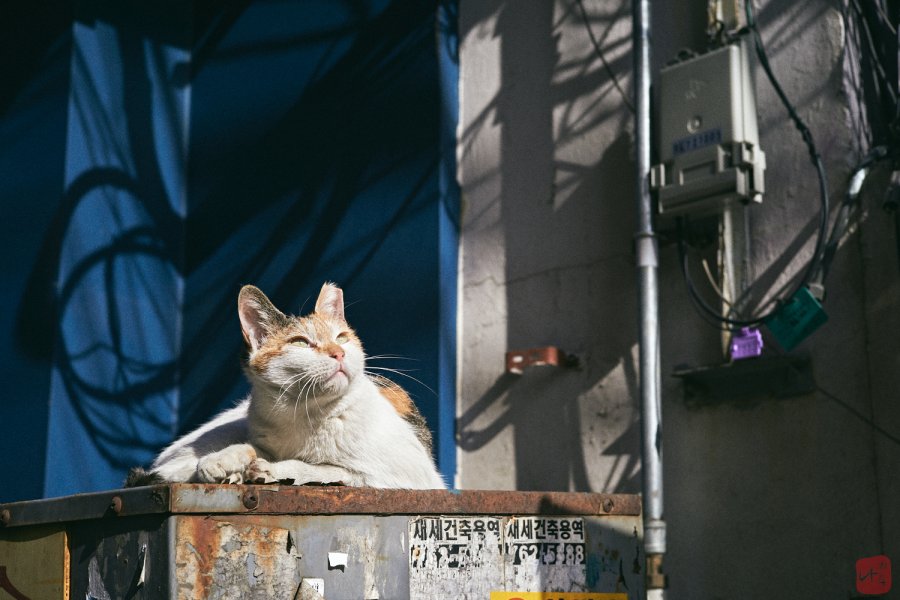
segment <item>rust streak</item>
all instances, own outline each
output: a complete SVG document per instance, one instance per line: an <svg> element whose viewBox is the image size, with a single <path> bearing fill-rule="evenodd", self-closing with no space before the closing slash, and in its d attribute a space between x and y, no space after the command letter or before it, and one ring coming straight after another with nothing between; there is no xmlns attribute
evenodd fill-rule
<svg viewBox="0 0 900 600"><path fill-rule="evenodd" d="M264 486L251 486L229 487L238 499L248 493L257 495L258 502L253 511L258 514L491 514L546 515L616 515L635 516L641 514L641 501L638 495L559 492L542 492L414 490L381 489L340 486ZM204 506L200 499L205 492L204 484L173 484L173 495L184 495L185 500L181 505L191 507L191 512L212 512L227 513L236 511L214 506ZM229 506L241 504L228 502Z"/></svg>
<svg viewBox="0 0 900 600"><path fill-rule="evenodd" d="M192 597L201 598L209 597L207 591L212 591L213 579L213 565L207 563L206 558L215 557L221 547L219 522L198 517L185 517L179 519L177 531L176 562L178 582L191 582L193 587L191 593Z"/></svg>

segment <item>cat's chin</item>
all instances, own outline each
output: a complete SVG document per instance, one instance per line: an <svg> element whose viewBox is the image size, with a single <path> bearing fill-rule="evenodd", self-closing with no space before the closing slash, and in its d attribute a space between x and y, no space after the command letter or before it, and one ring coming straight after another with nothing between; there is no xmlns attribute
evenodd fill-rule
<svg viewBox="0 0 900 600"><path fill-rule="evenodd" d="M336 395L341 395L345 393L350 386L350 379L347 373L339 370L332 375L321 387L327 392Z"/></svg>

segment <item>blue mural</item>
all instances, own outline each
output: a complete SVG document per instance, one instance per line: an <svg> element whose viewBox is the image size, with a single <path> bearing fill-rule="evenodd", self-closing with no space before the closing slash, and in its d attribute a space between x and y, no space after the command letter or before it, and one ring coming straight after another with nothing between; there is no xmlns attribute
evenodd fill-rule
<svg viewBox="0 0 900 600"><path fill-rule="evenodd" d="M296 314L309 309L323 280L333 281L344 287L348 318L373 356L394 355L404 359L372 361L371 366L399 369L392 377L412 393L436 434L439 467L453 481L454 449L456 266L458 203L452 164L456 109L455 11L452 5L392 1L171 3L150 8L97 0L78 3L68 25L56 38L53 116L42 135L53 140L43 157L33 145L31 160L44 161L60 187L33 179L27 185L37 205L25 245L15 249L4 298L19 310L2 325L13 343L2 347L8 361L30 369L28 377L9 373L26 402L12 401L17 432L2 442L36 457L15 483L1 474L0 501L117 488L129 466L148 463L161 446L241 398L248 388L239 369L243 344L236 316L236 293L245 282L260 286L279 307ZM0 122L0 140L34 108L26 101L8 106ZM8 199L0 209L24 222L23 207ZM38 80L51 65L41 64L27 80Z"/></svg>

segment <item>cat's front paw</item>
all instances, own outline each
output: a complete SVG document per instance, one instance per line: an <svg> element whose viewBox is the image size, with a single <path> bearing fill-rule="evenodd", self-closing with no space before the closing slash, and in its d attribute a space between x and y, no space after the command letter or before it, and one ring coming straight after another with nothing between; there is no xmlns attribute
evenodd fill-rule
<svg viewBox="0 0 900 600"><path fill-rule="evenodd" d="M272 464L262 458L258 458L251 462L244 474L245 479L250 483L256 483L260 484L277 482L271 470Z"/></svg>
<svg viewBox="0 0 900 600"><path fill-rule="evenodd" d="M197 479L204 483L242 483L245 470L256 458L256 453L252 446L245 444L237 444L207 455L200 458L197 465Z"/></svg>
<svg viewBox="0 0 900 600"><path fill-rule="evenodd" d="M278 472L277 463L272 463L262 458L258 458L251 462L244 473L244 478L247 483L265 484L280 483L288 485L293 484L294 479L281 477Z"/></svg>

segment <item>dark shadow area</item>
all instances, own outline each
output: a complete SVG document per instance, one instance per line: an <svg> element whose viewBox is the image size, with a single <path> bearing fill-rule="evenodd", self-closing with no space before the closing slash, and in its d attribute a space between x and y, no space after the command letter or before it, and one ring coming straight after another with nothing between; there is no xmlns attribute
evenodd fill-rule
<svg viewBox="0 0 900 600"><path fill-rule="evenodd" d="M37 4L25 3L8 3L4 8L3 18L0 22L0 72L2 79L0 86L0 115L4 118L9 116L17 97L34 82L40 71L45 70L60 46L65 46L70 35L74 10L71 2L56 0ZM39 23L40 27L33 26Z"/></svg>
<svg viewBox="0 0 900 600"><path fill-rule="evenodd" d="M48 357L38 358L21 343L48 346L45 338L53 336L53 314L34 314L25 341L16 333L20 327L17 312L31 269L39 258L42 232L47 228L60 201L63 180L71 40L72 8L68 2L47 2L39 5L16 3L5 6L0 24L0 211L0 238L2 242L2 302L5 308L0 319L0 377L4 383L2 430L0 434L0 456L9 457L2 463L4 484L0 484L0 501L41 496L44 473L43 455L46 451L50 366ZM34 291L41 298L54 295L53 280L44 280L44 287Z"/></svg>
<svg viewBox="0 0 900 600"><path fill-rule="evenodd" d="M392 3L377 11L368 3L343 2L337 24L326 23L290 40L298 70L265 72L249 76L265 89L269 76L300 89L267 116L264 128L194 113L191 163L199 166L191 176L185 255L187 284L185 390L197 401L183 417L186 425L203 419L241 378L232 361L240 350L239 336L231 310L209 312L208 306L233 307L239 285L256 281L279 306L295 313L325 279L333 279L344 287L348 302L363 301L348 308L348 319L358 328L370 354L400 354L427 365L432 360L416 337L428 335L428 323L436 323L434 284L420 285L435 264L421 264L402 242L413 236L409 225L435 214L439 124L438 83L434 72L434 6L424 2L413 9L400 2ZM235 115L256 96L234 87L235 45L251 56L265 51L278 34L266 34L259 39L232 41L225 35L217 53L210 53L206 68L193 73L194 93L201 103L218 103L221 111ZM226 360L200 370L209 333L229 329L231 354ZM413 388L427 417L434 419L436 398ZM223 260L239 266L225 273L211 273L208 265ZM419 240L425 255L436 256L436 240ZM229 100L216 99L223 89L236 93ZM436 372L422 378L434 390ZM391 308L402 301L405 314L402 318ZM224 147L221 142L235 128L233 142ZM401 323L404 343L396 344ZM305 20L291 13L280 18ZM376 291L362 296L360 288Z"/></svg>
<svg viewBox="0 0 900 600"><path fill-rule="evenodd" d="M117 519L115 514L103 519L77 522L69 526L69 542L72 556L71 575L71 590L78 597L93 597L98 588L105 591L113 598L148 598L165 597L169 591L169 578L175 576L170 570L172 563L168 555L169 545L166 540L170 530L166 515L132 515L124 519Z"/></svg>

